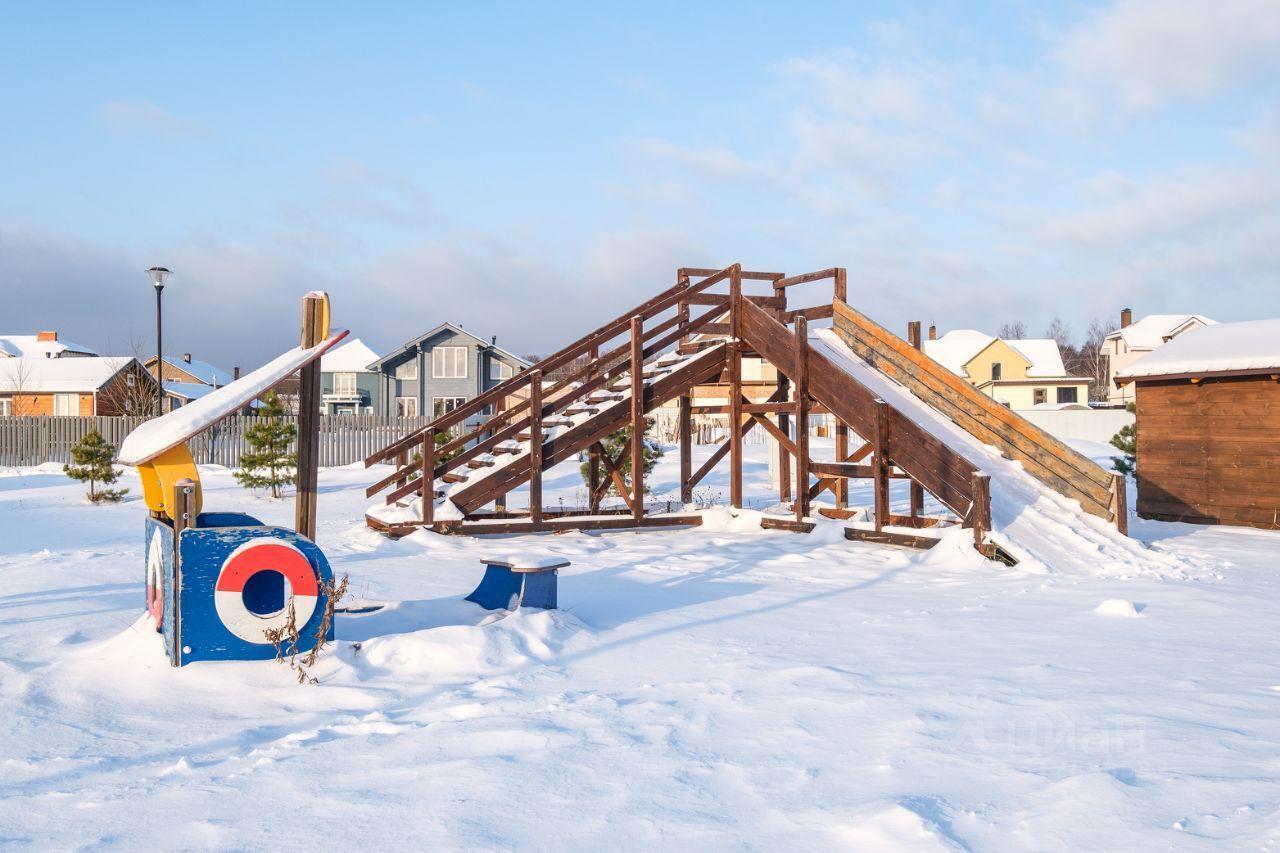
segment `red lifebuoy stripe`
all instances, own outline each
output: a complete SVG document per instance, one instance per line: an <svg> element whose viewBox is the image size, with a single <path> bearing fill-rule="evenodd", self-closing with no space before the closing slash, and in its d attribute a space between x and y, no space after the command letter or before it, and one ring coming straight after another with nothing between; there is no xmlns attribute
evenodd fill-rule
<svg viewBox="0 0 1280 853"><path fill-rule="evenodd" d="M318 596L318 588L316 575L305 555L295 548L265 539L260 544L254 543L232 555L225 564L216 582L216 592L243 592L248 579L258 572L265 570L276 570L289 581L294 596Z"/></svg>

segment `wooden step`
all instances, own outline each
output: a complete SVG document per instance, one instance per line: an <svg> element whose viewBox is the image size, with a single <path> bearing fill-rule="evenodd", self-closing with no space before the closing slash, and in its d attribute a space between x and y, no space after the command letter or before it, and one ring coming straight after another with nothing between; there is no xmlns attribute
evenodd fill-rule
<svg viewBox="0 0 1280 853"><path fill-rule="evenodd" d="M466 475L453 472L447 472L439 478L445 482L453 484L467 482L468 479Z"/></svg>
<svg viewBox="0 0 1280 853"><path fill-rule="evenodd" d="M497 446L492 449L491 453L497 455L515 454L520 452L521 448L516 443L511 446Z"/></svg>
<svg viewBox="0 0 1280 853"><path fill-rule="evenodd" d="M592 415L596 414L600 411L599 407L587 405L579 405L575 404L568 407L564 410L564 415L571 416L582 414L588 414Z"/></svg>
<svg viewBox="0 0 1280 853"><path fill-rule="evenodd" d="M468 461L466 464L468 468L475 469L494 467L494 461L491 459L485 459L481 457L477 457Z"/></svg>

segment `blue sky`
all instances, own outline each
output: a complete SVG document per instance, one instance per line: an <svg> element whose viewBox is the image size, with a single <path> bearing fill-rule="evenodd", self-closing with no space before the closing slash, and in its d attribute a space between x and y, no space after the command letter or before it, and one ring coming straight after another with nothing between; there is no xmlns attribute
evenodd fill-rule
<svg viewBox="0 0 1280 853"><path fill-rule="evenodd" d="M613 9L604 4L365 4L71 5L10 7L0 34L0 68L4 73L0 175L0 289L4 332L56 328L66 337L118 353L151 346L151 295L140 270L159 262L177 272L166 297L167 339L212 361L253 365L292 341L299 295L315 286L331 291L337 319L380 351L448 319L522 352L547 352L671 282L675 266L733 263L794 273L838 264L849 267L850 301L896 330L911 319L990 330L1017 319L1037 333L1057 314L1077 332L1131 304L1137 314L1193 310L1225 320L1280 315L1280 4L1267 0L1194 3L1124 0L1097 4L655 4Z"/></svg>

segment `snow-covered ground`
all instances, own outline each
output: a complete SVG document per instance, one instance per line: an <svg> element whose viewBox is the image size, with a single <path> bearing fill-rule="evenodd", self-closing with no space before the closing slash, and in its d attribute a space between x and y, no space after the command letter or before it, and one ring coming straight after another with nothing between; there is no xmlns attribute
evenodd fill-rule
<svg viewBox="0 0 1280 853"><path fill-rule="evenodd" d="M118 506L89 507L82 490L51 467L0 474L0 845L37 848L436 849L969 849L982 850L1266 848L1280 843L1280 534L1135 521L1132 532L1161 556L1138 572L1047 566L1031 572L981 560L960 532L927 554L845 541L834 521L807 535L759 530L751 518L712 509L702 529L471 539L420 534L392 543L363 528L363 487L386 472L353 468L322 471L319 542L360 602L388 603L381 611L339 618L337 646L320 666L321 684L303 686L275 663L198 664L171 670L154 633L141 626L143 509L137 500ZM460 598L478 582L485 553L516 550L564 555L559 610L494 617ZM249 496L222 469L204 469L206 509L246 511L290 525L293 505ZM769 502L764 446L750 446L748 496ZM574 502L579 476L569 464L548 478L548 503ZM653 477L659 498L675 488L674 453ZM701 496L724 498L724 480L712 480Z"/></svg>

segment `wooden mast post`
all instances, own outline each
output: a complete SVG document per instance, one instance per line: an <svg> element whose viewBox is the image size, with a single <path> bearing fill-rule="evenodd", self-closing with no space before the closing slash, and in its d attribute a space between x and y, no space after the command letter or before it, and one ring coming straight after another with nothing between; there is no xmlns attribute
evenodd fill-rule
<svg viewBox="0 0 1280 853"><path fill-rule="evenodd" d="M632 485L632 514L635 521L640 524L644 515L644 479L643 474L645 426L644 406L643 321L642 316L633 316L630 323L631 401L631 435L630 450Z"/></svg>
<svg viewBox="0 0 1280 853"><path fill-rule="evenodd" d="M317 494L321 376L319 359L314 359L300 370L295 513L295 528L299 534L313 540L316 536L317 510ZM326 297L318 294L308 294L303 300L301 346L307 349L320 345L327 330L327 312Z"/></svg>
<svg viewBox="0 0 1280 853"><path fill-rule="evenodd" d="M809 400L808 392L807 319L801 315L796 317L794 330L796 351L794 368L796 420L795 499L794 504L796 521L803 523L809 512Z"/></svg>
<svg viewBox="0 0 1280 853"><path fill-rule="evenodd" d="M910 487L910 515L913 520L918 519L923 511L924 489L918 482L912 480ZM908 340L911 346L917 350L922 350L921 321L913 321L908 324Z"/></svg>
<svg viewBox="0 0 1280 853"><path fill-rule="evenodd" d="M592 514L598 513L599 505L597 498L600 489L601 465L600 454L597 443L593 443L588 450L588 512ZM599 355L599 346L592 346L588 352L588 368L583 381L590 383L596 376L596 365Z"/></svg>
<svg viewBox="0 0 1280 853"><path fill-rule="evenodd" d="M542 425L542 370L535 369L530 372L530 440L529 463L530 474L529 489L529 505L530 517L533 529L540 529L543 520L542 491L543 430Z"/></svg>
<svg viewBox="0 0 1280 853"><path fill-rule="evenodd" d="M691 420L692 398L688 393L680 395L678 399L678 436L680 459L680 487L681 501L686 504L691 503L693 499L691 478L692 472Z"/></svg>
<svg viewBox="0 0 1280 853"><path fill-rule="evenodd" d="M986 556L990 556L988 547L985 542L985 537L991 526L990 497L990 475L975 472L971 477L972 503L969 520L973 531L975 548Z"/></svg>
<svg viewBox="0 0 1280 853"><path fill-rule="evenodd" d="M778 459L779 503L786 504L791 501L791 455L779 447ZM775 280L773 288L774 296L778 303L777 318L781 323L786 324L787 291L785 287L779 287ZM777 399L787 402L790 392L790 380L783 370L779 369L776 390ZM785 435L790 435L790 413L784 409L777 414L777 423L780 431Z"/></svg>

